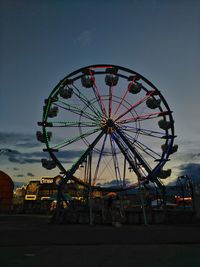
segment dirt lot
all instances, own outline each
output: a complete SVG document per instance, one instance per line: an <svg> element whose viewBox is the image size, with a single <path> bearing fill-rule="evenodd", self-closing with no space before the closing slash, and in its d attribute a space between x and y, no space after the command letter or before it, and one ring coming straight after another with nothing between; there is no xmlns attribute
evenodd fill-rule
<svg viewBox="0 0 200 267"><path fill-rule="evenodd" d="M18 267L38 267L42 266L55 267L69 266L74 267L84 266L91 267L101 267L118 266L122 267L131 266L135 266L139 267L143 266L154 267L160 266L165 267L186 267L200 267L200 224L169 226L171 225L128 226L116 227L110 226L68 225L52 225L48 224L48 217L36 215L9 215L11 216L0 215L0 267L9 267L13 266Z"/></svg>

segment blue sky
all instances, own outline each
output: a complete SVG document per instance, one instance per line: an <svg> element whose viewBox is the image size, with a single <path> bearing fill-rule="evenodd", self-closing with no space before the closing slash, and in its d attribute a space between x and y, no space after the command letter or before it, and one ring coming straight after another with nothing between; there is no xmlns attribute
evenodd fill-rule
<svg viewBox="0 0 200 267"><path fill-rule="evenodd" d="M174 111L175 127L179 151L173 158L173 162L170 163L173 168L173 177L180 173L189 171L192 175L197 175L200 171L199 163L200 156L199 152L200 142L199 138L200 126L199 119L200 109L199 105L200 47L200 2L196 0L187 1L173 0L161 1L157 0L91 1L38 0L20 1L2 0L0 4L0 34L1 38L0 47L0 119L1 123L0 132L2 137L0 143L0 148L9 148L20 152L24 159L23 163L10 161L8 155L1 155L1 161L0 168L12 176L14 180L25 180L28 173L36 176L47 175L38 162L25 162L28 157L27 153L40 152L42 148L36 143L35 134L37 127L37 121L41 120L43 102L48 96L55 85L67 74L81 67L92 64L109 63L127 67L140 73L155 84L166 98L170 107ZM33 158L39 161L39 154Z"/></svg>

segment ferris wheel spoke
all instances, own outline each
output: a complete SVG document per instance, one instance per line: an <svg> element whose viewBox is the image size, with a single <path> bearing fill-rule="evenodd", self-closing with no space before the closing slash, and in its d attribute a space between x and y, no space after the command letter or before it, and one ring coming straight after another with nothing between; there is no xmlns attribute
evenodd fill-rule
<svg viewBox="0 0 200 267"><path fill-rule="evenodd" d="M131 167L137 176L139 178L141 175L140 171L139 171L136 163L135 156L133 154L131 155L130 151L127 146L124 145L120 139L120 135L119 137L115 132L113 135L112 133L112 137L120 150Z"/></svg>
<svg viewBox="0 0 200 267"><path fill-rule="evenodd" d="M63 106L61 105L56 103L55 105L61 108L71 112L72 113L79 115L85 118L89 119L93 121L95 121L99 118L96 118L94 115L83 110L78 108L77 106L70 105L64 102L60 101L58 102L60 102L65 105Z"/></svg>
<svg viewBox="0 0 200 267"><path fill-rule="evenodd" d="M112 154L114 168L115 172L115 175L118 183L120 179L120 183L121 181L121 177L119 165L118 161L117 156L115 145L111 136L110 134L110 142Z"/></svg>
<svg viewBox="0 0 200 267"><path fill-rule="evenodd" d="M93 89L95 96L97 99L101 109L104 114L106 114L106 111L105 106L102 99L101 95L100 95L98 87L97 87L95 79L93 74L91 70L89 70L91 78L93 81Z"/></svg>
<svg viewBox="0 0 200 267"><path fill-rule="evenodd" d="M59 149L67 146L72 143L74 143L80 140L93 134L101 130L101 128L98 128L87 132L83 134L78 136L71 139L67 139L62 142L61 142L58 144L54 145L51 147L49 148L52 149Z"/></svg>
<svg viewBox="0 0 200 267"><path fill-rule="evenodd" d="M126 133L125 135L128 139L132 141L133 146L134 146L138 148L143 152L147 154L152 157L152 158L157 159L157 157L161 158L161 154L158 153L146 145L139 141L135 138L133 138L133 137Z"/></svg>
<svg viewBox="0 0 200 267"><path fill-rule="evenodd" d="M98 93L98 92L95 87L96 86L91 87L93 88L93 91L98 104L99 104L100 107L103 114L106 114L106 109L105 111L104 105L102 99Z"/></svg>
<svg viewBox="0 0 200 267"><path fill-rule="evenodd" d="M95 185L99 169L103 153L107 137L107 133L106 132L103 143L99 156L97 165L95 170L93 182L93 185Z"/></svg>
<svg viewBox="0 0 200 267"><path fill-rule="evenodd" d="M139 165L143 166L145 170L146 170L148 174L151 172L151 168L150 167L146 161L133 145L132 145L130 141L121 130L116 127L116 132L118 135L123 141L127 147L131 152L133 154Z"/></svg>
<svg viewBox="0 0 200 267"><path fill-rule="evenodd" d="M92 102L82 93L81 92L74 84L73 86L76 90L78 92L74 92L74 93L86 106L87 107L93 112L98 116L96 117L101 117L101 113L100 112Z"/></svg>
<svg viewBox="0 0 200 267"><path fill-rule="evenodd" d="M132 85L134 81L134 79L133 79L130 84L129 84L127 89L119 104L113 115L117 115L116 114L120 108L127 95L129 92L130 88Z"/></svg>
<svg viewBox="0 0 200 267"><path fill-rule="evenodd" d="M159 157L160 159L162 155L158 153L152 149L142 143L137 140L136 141L134 145L143 152L147 154L147 155L151 157L155 160Z"/></svg>
<svg viewBox="0 0 200 267"><path fill-rule="evenodd" d="M149 91L146 96L134 104L123 113L115 119L115 123L116 122L121 118L123 117L134 109L145 101L149 98L154 94L156 93L153 91Z"/></svg>
<svg viewBox="0 0 200 267"><path fill-rule="evenodd" d="M95 127L99 126L99 123L92 122L74 121L61 122L51 121L51 127L76 127L74 128L81 127Z"/></svg>
<svg viewBox="0 0 200 267"><path fill-rule="evenodd" d="M112 106L113 94L113 90L114 86L110 86L109 89L109 114L108 114L110 119L112 112Z"/></svg>
<svg viewBox="0 0 200 267"><path fill-rule="evenodd" d="M169 112L167 111L163 111L161 112L157 112L148 114L144 114L139 116L128 118L117 122L117 123L122 124L124 124L137 121L141 121L149 119L153 119L161 116L169 115Z"/></svg>
<svg viewBox="0 0 200 267"><path fill-rule="evenodd" d="M163 132L159 132L146 129L139 128L131 126L122 125L121 127L124 131L128 132L137 133L142 135L151 137L156 138L162 139L163 135Z"/></svg>

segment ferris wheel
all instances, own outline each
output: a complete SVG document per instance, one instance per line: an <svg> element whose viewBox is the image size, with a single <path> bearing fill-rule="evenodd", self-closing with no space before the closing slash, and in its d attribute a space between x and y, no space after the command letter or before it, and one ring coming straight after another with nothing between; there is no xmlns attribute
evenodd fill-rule
<svg viewBox="0 0 200 267"><path fill-rule="evenodd" d="M153 84L140 74L132 70L120 66L103 64L87 66L77 70L68 75L59 82L44 103L42 121L37 124L42 127L42 131L37 131L37 138L46 145L45 150L50 157L42 159L42 165L47 169L58 167L66 180L70 179L85 186L91 186L95 188L118 190L124 190L135 186L139 183L146 184L150 182L162 187L162 181L171 175L171 169L163 169L171 154L177 151L178 147L174 143L174 122L171 111L165 99L161 93Z"/></svg>

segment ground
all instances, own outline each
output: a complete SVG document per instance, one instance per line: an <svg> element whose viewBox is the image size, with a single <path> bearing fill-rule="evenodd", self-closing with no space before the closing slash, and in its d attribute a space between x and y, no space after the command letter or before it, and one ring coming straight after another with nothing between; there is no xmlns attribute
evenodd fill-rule
<svg viewBox="0 0 200 267"><path fill-rule="evenodd" d="M200 224L186 225L151 225L147 226L141 225L128 225L120 227L109 226L71 225L54 225L48 224L48 217L39 215L0 215L0 266L3 267L38 267L42 266L55 267L69 266L74 267L84 266L91 267L108 267L112 266L117 267L135 266L140 267L146 266L151 267L186 267L184 266L196 267L200 267Z"/></svg>

